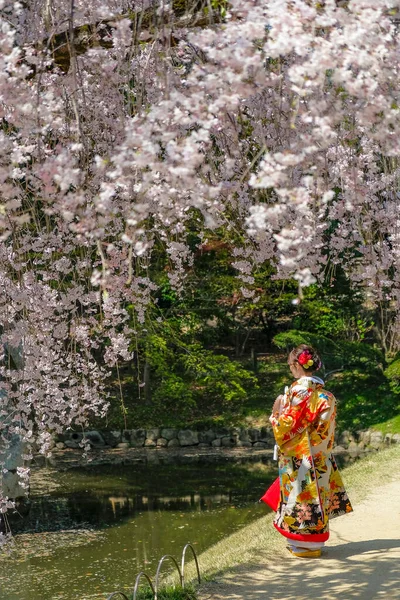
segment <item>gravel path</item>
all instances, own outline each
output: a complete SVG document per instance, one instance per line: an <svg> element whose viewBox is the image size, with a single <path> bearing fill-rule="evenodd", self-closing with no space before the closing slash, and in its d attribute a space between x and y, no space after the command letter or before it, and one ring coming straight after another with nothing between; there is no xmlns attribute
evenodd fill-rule
<svg viewBox="0 0 400 600"><path fill-rule="evenodd" d="M354 507L354 512L331 521L331 537L321 559L301 559L294 557L287 552L282 537L277 534L276 561L262 564L241 567L204 586L200 595L201 600L325 600L332 599L351 600L400 599L400 481L393 481L372 492L367 499Z"/></svg>

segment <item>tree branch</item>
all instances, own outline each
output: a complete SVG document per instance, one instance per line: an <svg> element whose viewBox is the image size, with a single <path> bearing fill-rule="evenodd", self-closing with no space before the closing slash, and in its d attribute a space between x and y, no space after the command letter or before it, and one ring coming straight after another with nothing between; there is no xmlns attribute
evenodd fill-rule
<svg viewBox="0 0 400 600"><path fill-rule="evenodd" d="M74 27L72 31L67 30L53 35L43 40L34 47L39 51L45 49L49 50L55 66L59 68L66 73L69 71L71 63L71 54L82 55L89 49L94 47L113 48L112 34L118 21L127 18L131 20L132 34L139 40L150 42L157 36L159 27L166 17L158 16L155 6L142 11L132 12L90 24L86 24ZM166 16L169 20L167 24L173 29L180 29L198 27L205 27L223 21L221 10L215 10L210 12L204 0L174 0L172 4L172 13ZM171 41L174 46L179 40L171 31ZM140 23L138 28L138 16L140 15ZM221 0L221 9L225 3ZM31 77L35 75L34 68Z"/></svg>

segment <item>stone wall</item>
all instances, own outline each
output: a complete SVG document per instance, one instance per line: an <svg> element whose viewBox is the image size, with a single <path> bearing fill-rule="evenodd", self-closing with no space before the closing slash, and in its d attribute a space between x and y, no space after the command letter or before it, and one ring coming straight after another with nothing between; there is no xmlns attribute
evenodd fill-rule
<svg viewBox="0 0 400 600"><path fill-rule="evenodd" d="M384 435L382 432L373 430L364 430L362 431L352 432L346 431L340 432L337 437L334 453L347 452L352 452L356 453L374 451L396 444L400 444L400 433L392 434L388 433Z"/></svg>
<svg viewBox="0 0 400 600"><path fill-rule="evenodd" d="M84 433L91 446L95 448L107 447L128 448L177 448L181 447L218 448L232 448L236 447L249 448L272 448L274 444L272 429L268 427L263 427L259 429L253 428L246 429L238 428L223 428L200 431L185 429L163 428L103 431L88 431ZM80 432L70 431L56 437L54 441L56 447L60 449L67 448L77 448L81 447L84 434Z"/></svg>
<svg viewBox="0 0 400 600"><path fill-rule="evenodd" d="M58 436L54 439L54 444L58 449L71 448L81 448L84 435L93 448L177 448L197 447L202 448L243 448L272 449L274 445L274 439L271 427L251 428L224 428L199 431L185 429L161 428L102 431L92 431L82 432L70 431ZM391 445L400 443L400 434L384 434L377 431L367 430L355 432L344 431L338 434L336 441L335 453L346 452L358 453L378 450Z"/></svg>

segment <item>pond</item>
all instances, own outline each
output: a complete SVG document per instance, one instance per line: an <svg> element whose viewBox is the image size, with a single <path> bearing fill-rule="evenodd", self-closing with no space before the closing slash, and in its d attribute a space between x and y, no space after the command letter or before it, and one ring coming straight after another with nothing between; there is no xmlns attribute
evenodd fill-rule
<svg viewBox="0 0 400 600"><path fill-rule="evenodd" d="M160 557L168 553L179 559L184 545L190 541L198 554L229 534L266 514L269 508L256 502L276 475L276 465L271 466L266 458L256 462L173 465L80 468L52 475L56 489L44 495L36 495L33 488L29 515L24 519L14 518L15 547L10 556L0 556L0 600L69 600L103 598L116 589L131 590L138 572L144 570L153 578Z"/></svg>

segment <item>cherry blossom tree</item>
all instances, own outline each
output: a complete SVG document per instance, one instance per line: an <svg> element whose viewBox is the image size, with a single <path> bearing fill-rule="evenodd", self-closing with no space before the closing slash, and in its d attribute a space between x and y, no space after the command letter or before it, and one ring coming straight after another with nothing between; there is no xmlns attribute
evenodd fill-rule
<svg viewBox="0 0 400 600"><path fill-rule="evenodd" d="M204 244L211 231L222 227L232 239L234 264L244 297L257 298L253 275L257 265L271 260L279 278L296 278L300 290L340 264L351 281L388 314L397 314L400 302L398 190L400 142L399 91L400 40L397 21L400 0L267 0L181 0L36 0L30 3L0 0L0 135L1 227L0 264L1 341L4 352L1 370L0 434L5 457L15 435L27 444L26 461L34 444L42 454L50 449L50 433L86 423L90 414L103 415L108 407L104 386L109 370L130 357L132 341L157 288L151 276L153 250L161 245L170 259L169 283L179 292L185 284L185 274L194 257L187 240L189 223ZM398 339L396 320L385 318L387 339L394 347ZM8 496L0 494L0 512L11 506ZM19 475L26 480L29 470L19 466ZM135 319L129 317L127 305L134 305Z"/></svg>

